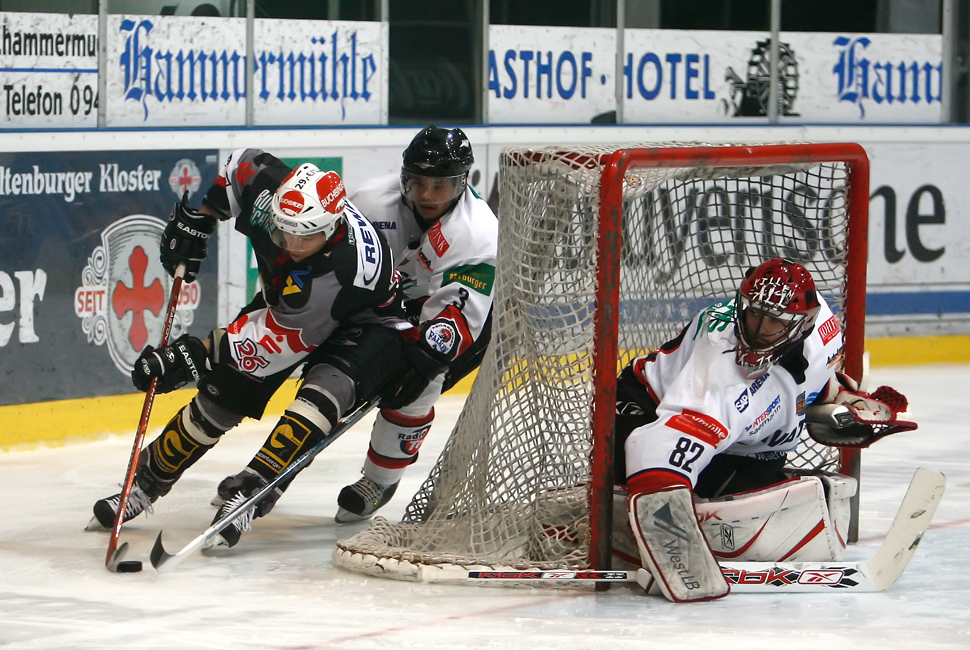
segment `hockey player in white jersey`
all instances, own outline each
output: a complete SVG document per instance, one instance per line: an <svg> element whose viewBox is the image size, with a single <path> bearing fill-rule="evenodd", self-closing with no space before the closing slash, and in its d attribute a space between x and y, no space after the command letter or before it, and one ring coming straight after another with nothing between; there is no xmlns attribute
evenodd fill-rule
<svg viewBox="0 0 970 650"><path fill-rule="evenodd" d="M468 174L474 159L471 144L461 129L447 129L430 126L420 131L406 148L400 173L377 178L361 185L349 198L387 238L399 274L409 318L417 328L405 349L406 369L383 393L360 479L340 491L335 521L345 523L368 518L391 499L408 465L414 462L434 420L434 406L441 393L479 364L489 338L498 231L497 219L485 201L468 184ZM220 498L243 474L239 474L220 483Z"/></svg>
<svg viewBox="0 0 970 650"><path fill-rule="evenodd" d="M886 386L868 396L851 380L835 370L842 356L843 342L840 326L803 265L775 258L749 270L734 299L712 305L693 318L678 336L648 355L636 358L622 371L618 384L616 431L617 474L626 472L628 518L643 567L649 569L664 595L675 601L705 600L724 596L730 591L712 552L718 536L703 529L697 518L713 517L719 525L729 508L759 522L749 540L730 540L732 553L718 547L721 557L769 560L791 560L808 545L812 552L839 554L845 545L846 500L854 493L854 482L846 477L826 477L828 482L808 485L784 471L787 453L796 449L806 417L816 420L815 431L830 444L867 443L886 432L887 423L896 431L916 428L905 417L906 399ZM731 496L731 505L704 509L708 500ZM752 547L771 557L751 558Z"/></svg>
<svg viewBox="0 0 970 650"><path fill-rule="evenodd" d="M216 519L273 479L287 464L324 437L350 409L375 395L389 379L404 371L405 330L415 329L406 320L392 257L382 236L348 199L340 176L306 163L292 169L267 152L248 149L232 152L199 211L178 203L163 235L160 250L163 266L172 273L180 264L186 267L185 280L192 282L206 253L206 242L218 220L232 219L236 229L250 238L257 261L263 289L229 326L212 331L204 341L186 333L161 349L146 348L136 362L131 380L143 392L155 378L161 394L198 381L199 391L142 452L124 520L137 516L170 490L183 473L247 416L259 420L269 399L299 366L305 367L296 398L276 424L259 456L263 463L235 487ZM215 544L233 546L255 517L266 515L279 495L278 490L220 532ZM96 501L91 527L111 528L119 506L120 494Z"/></svg>

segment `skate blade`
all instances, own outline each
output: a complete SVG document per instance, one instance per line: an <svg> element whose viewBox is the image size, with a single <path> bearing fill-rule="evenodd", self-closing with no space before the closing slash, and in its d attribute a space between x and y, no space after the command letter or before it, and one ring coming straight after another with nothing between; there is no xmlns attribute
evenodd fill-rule
<svg viewBox="0 0 970 650"><path fill-rule="evenodd" d="M205 555L220 555L230 550L231 547L221 535L217 534L206 542L200 551Z"/></svg>
<svg viewBox="0 0 970 650"><path fill-rule="evenodd" d="M374 513L366 515L359 515L344 509L344 508L338 506L338 510L334 517L335 524L350 524L368 520L374 516Z"/></svg>
<svg viewBox="0 0 970 650"><path fill-rule="evenodd" d="M105 527L98 521L97 517L92 517L88 524L86 526L84 530L92 532L105 532L111 530Z"/></svg>

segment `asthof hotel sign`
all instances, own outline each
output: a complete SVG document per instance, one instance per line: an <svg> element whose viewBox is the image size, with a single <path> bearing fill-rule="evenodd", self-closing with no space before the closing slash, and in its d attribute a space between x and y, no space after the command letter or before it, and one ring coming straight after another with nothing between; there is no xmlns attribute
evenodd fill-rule
<svg viewBox="0 0 970 650"><path fill-rule="evenodd" d="M622 75L623 122L630 123L764 123L767 119L771 56L770 34L763 32L696 31L625 29L622 69L617 72L615 30L527 26L492 26L489 31L490 45L487 90L490 123L585 123L608 120L616 105L615 74ZM873 123L939 123L941 116L942 82L942 37L936 35L808 33L783 32L778 43L779 115L782 122Z"/></svg>

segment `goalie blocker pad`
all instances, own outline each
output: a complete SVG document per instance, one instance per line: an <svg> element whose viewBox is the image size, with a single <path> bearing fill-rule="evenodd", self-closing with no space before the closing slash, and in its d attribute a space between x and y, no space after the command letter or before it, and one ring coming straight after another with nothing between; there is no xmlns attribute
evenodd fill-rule
<svg viewBox="0 0 970 650"><path fill-rule="evenodd" d="M700 529L694 510L691 490L683 485L660 491L636 494L629 499L628 512L630 524L644 565L654 577L664 596L673 602L684 602L716 599L727 595L730 589Z"/></svg>

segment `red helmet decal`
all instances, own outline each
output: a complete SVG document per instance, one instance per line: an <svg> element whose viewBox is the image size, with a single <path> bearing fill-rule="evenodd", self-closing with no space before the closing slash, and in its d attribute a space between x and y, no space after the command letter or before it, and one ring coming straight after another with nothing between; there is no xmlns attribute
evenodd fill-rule
<svg viewBox="0 0 970 650"><path fill-rule="evenodd" d="M283 213L289 216L294 216L299 214L303 211L305 204L305 200L304 195L300 192L295 190L291 190L284 193L279 201L280 209Z"/></svg>
<svg viewBox="0 0 970 650"><path fill-rule="evenodd" d="M316 182L316 190L321 203L326 211L335 214L343 211L346 195L346 190L338 174L334 172L327 172Z"/></svg>

